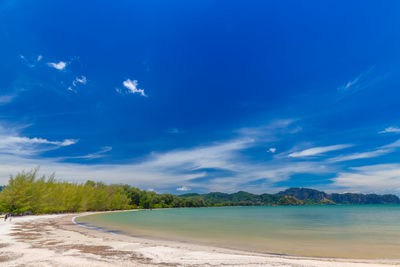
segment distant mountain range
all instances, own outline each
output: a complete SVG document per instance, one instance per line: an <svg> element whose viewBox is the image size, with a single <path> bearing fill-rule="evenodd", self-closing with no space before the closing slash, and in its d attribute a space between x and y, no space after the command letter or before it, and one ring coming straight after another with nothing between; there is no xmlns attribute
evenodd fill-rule
<svg viewBox="0 0 400 267"><path fill-rule="evenodd" d="M262 205L327 205L350 204L400 204L400 199L396 195L388 194L383 195L371 194L341 193L334 193L330 194L313 189L305 188L290 188L275 194L263 194L259 195L241 191L231 194L215 192L204 194L191 193L180 195L180 197L202 200L207 204L211 206L239 206Z"/></svg>

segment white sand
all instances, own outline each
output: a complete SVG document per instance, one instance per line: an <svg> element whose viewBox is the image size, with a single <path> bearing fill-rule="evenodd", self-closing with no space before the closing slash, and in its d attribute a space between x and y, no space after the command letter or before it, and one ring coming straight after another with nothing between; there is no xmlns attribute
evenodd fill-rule
<svg viewBox="0 0 400 267"><path fill-rule="evenodd" d="M320 259L259 254L176 242L149 240L104 232L75 225L72 220L75 215L52 215L17 217L10 222L0 221L0 266L132 266L298 266L400 266L400 261L383 261L324 259Z"/></svg>

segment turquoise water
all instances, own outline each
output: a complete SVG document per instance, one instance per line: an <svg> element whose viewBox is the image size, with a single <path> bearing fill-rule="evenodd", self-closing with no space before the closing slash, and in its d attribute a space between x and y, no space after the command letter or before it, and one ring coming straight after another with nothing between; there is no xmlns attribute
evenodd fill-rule
<svg viewBox="0 0 400 267"><path fill-rule="evenodd" d="M345 205L343 206L306 206L272 207L226 207L148 210L92 215L78 218L78 222L115 231L120 231L135 236L159 239L166 239L260 252L323 257L363 258L378 259L387 258L400 259L400 205Z"/></svg>

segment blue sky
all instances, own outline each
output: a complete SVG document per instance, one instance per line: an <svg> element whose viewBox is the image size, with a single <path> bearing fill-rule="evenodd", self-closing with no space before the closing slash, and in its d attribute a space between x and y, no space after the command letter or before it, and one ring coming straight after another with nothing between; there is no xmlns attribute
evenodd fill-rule
<svg viewBox="0 0 400 267"><path fill-rule="evenodd" d="M79 182L90 179L113 183L126 183L145 189L172 193L246 190L254 193L273 192L292 186L311 187L327 191L356 192L400 193L400 30L400 1L215 1L208 0L180 1L147 0L143 1L50 1L4 0L0 5L0 184L6 184L10 174L40 166L43 174L55 173L59 179Z"/></svg>

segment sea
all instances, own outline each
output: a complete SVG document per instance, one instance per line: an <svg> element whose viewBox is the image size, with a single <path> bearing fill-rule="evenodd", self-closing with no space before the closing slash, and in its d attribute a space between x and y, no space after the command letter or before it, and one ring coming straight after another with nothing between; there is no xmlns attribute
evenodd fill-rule
<svg viewBox="0 0 400 267"><path fill-rule="evenodd" d="M101 228L105 230L138 237L163 240L171 240L226 248L265 253L302 256L365 259L400 259L400 205L325 205L323 206L267 206L184 208L133 211L98 214L78 217L75 222L89 226Z"/></svg>

